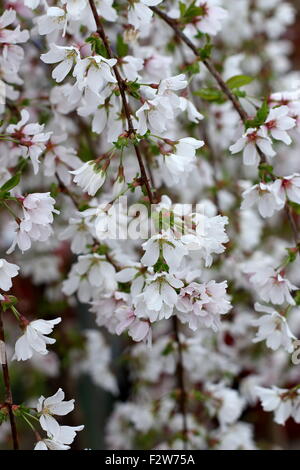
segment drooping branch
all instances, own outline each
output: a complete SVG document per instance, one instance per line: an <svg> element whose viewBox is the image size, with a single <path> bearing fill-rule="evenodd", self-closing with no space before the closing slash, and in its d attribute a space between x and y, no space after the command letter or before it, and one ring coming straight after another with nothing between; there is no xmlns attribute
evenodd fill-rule
<svg viewBox="0 0 300 470"><path fill-rule="evenodd" d="M174 334L178 347L178 352L177 375L178 386L180 390L178 402L183 421L183 428L182 428L184 443L185 449L187 445L187 437L188 433L187 422L186 395L184 380L184 372L182 352L182 347L179 336L178 325L178 321L176 315L173 318L173 328ZM126 85L121 76L117 64L113 68L118 84L119 89L122 100L124 112L125 113L128 125L128 132L129 136L135 136L135 131L132 120L131 114L126 95ZM136 156L140 166L141 176L146 188L149 200L151 204L156 202L156 192L154 187L152 192L149 182L140 149L138 145L134 144ZM115 58L102 24L98 15L94 0L89 0L89 1L97 27L97 32L102 40L109 58Z"/></svg>
<svg viewBox="0 0 300 470"><path fill-rule="evenodd" d="M126 85L119 71L117 63L113 68L117 81L122 101L124 113L125 114L128 126L128 137L131 138L135 136L136 132L134 128L130 108L127 100L126 93ZM114 55L109 43L108 39L106 35L95 5L94 0L89 0L89 2L93 15L97 28L97 32L102 40L108 56L110 58L114 58ZM140 149L138 145L135 142L134 145L135 152L138 162L140 169L142 181L145 186L150 203L153 204L157 201L151 189Z"/></svg>
<svg viewBox="0 0 300 470"><path fill-rule="evenodd" d="M222 77L213 64L210 59L201 59L203 63L214 78L218 84L221 89L231 102L244 123L248 118L247 114L241 105L238 99L232 92L228 86L227 86ZM171 18L157 7L151 7L152 11L154 12L162 19L173 29L176 36L190 48L197 57L200 57L199 52L197 48L192 42L183 32L179 27L177 21Z"/></svg>
<svg viewBox="0 0 300 470"><path fill-rule="evenodd" d="M221 75L215 67L211 60L207 58L208 59L200 59L210 73L214 78L223 92L231 102L234 108L239 115L243 123L250 119L247 113L241 105L239 100L232 92L223 79ZM198 49L193 43L183 32L178 25L178 21L170 17L157 7L150 7L155 14L156 14L172 28L177 38L181 40L198 58L201 58ZM294 240L298 247L300 240L298 228L290 208L287 204L285 210ZM266 163L266 158L263 152L257 147L262 163Z"/></svg>

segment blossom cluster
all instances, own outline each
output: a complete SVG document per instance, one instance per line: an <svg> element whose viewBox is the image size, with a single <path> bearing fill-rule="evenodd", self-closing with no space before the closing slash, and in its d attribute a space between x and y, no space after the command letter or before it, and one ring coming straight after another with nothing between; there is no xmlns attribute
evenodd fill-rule
<svg viewBox="0 0 300 470"><path fill-rule="evenodd" d="M112 449L245 449L252 450L264 447L250 417L256 412L256 422L265 426L264 412L273 412L275 424L285 425L289 418L300 424L300 372L292 361L300 331L299 225L300 221L300 76L291 63L292 42L286 39L289 28L295 27L296 11L291 1L180 0L48 0L5 0L0 15L0 209L1 231L0 288L0 359L4 367L3 382L6 392L20 386L25 400L0 403L0 443L30 446L28 438L20 439L25 424L32 432L32 446L37 450L68 450L86 425L78 425L84 412L69 426L61 422L74 408L74 400L65 401L65 390L85 405L77 383L88 375L93 386L104 390L113 402L107 424L92 430ZM91 401L91 405L106 411L106 399ZM279 443L269 440L267 447L276 449Z"/></svg>

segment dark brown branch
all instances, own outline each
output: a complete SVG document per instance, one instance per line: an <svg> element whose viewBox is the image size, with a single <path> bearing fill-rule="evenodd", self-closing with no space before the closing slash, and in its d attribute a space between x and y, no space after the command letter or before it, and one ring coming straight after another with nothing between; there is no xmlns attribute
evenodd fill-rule
<svg viewBox="0 0 300 470"><path fill-rule="evenodd" d="M134 128L130 109L127 101L126 92L126 85L120 74L117 64L112 67L113 68L117 81L122 101L123 107L127 122L128 126L128 137L131 138L135 136L136 132ZM97 28L97 32L102 40L108 56L110 58L115 58L113 53L101 22L95 5L94 0L88 0L96 23ZM141 153L138 144L133 144L140 169L142 181L145 186L150 203L154 204L156 201L151 189Z"/></svg>
<svg viewBox="0 0 300 470"><path fill-rule="evenodd" d="M187 395L185 387L184 373L183 358L183 353L182 346L179 335L179 330L178 319L175 314L172 318L173 320L173 326L175 338L178 348L178 357L177 368L176 372L178 385L179 389L178 404L183 421L183 428L182 426L183 434L183 438L184 450L187 450L188 444L188 436L187 413Z"/></svg>
<svg viewBox="0 0 300 470"><path fill-rule="evenodd" d="M14 414L13 413L13 400L11 387L10 380L9 371L7 363L7 358L5 348L5 337L3 323L2 318L2 314L0 311L0 338L1 346L5 350L1 352L1 357L3 377L4 384L5 390L5 405L8 411L11 430L11 434L13 443L13 449L18 450L19 448L18 437Z"/></svg>
<svg viewBox="0 0 300 470"><path fill-rule="evenodd" d="M177 368L178 385L180 389L180 409L183 419L184 448L187 446L187 427L186 404L186 394L184 386L184 373L182 353L182 346L180 342L178 329L177 318L173 316L174 320L173 325L174 329L175 339L178 345L178 356L179 356ZM126 93L126 86L119 72L118 66L116 64L113 68L118 84L122 100L124 112L125 113L128 125L128 132L129 136L135 136L135 131L132 120L131 113L127 100ZM98 15L94 0L89 0L89 1L97 27L97 32L102 40L107 52L109 58L113 58L114 55L111 49L103 27ZM140 150L138 145L134 145L136 155L139 163L142 180L145 185L150 203L155 203L156 198L151 189L149 183L142 157Z"/></svg>

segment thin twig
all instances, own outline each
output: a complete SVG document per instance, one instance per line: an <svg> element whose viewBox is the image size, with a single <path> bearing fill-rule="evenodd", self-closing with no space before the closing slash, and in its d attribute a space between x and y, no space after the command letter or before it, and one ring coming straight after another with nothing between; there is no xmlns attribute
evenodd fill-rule
<svg viewBox="0 0 300 470"><path fill-rule="evenodd" d="M233 106L239 115L243 123L244 123L250 118L241 105L239 100L225 83L220 73L219 73L210 59L201 59L203 64L204 64L212 76L214 77L220 88L232 103ZM193 52L196 56L200 58L199 52L197 48L193 43L183 32L178 25L178 21L171 18L157 7L150 7L154 13L167 23L173 30L177 38L181 39ZM297 225L294 219L291 209L286 205L285 209L291 229L295 243L299 245L299 235ZM263 152L257 147L262 163L266 163L266 158Z"/></svg>
<svg viewBox="0 0 300 470"><path fill-rule="evenodd" d="M184 447L186 448L187 444L186 440L187 438L187 426L186 403L186 394L184 386L184 372L182 356L182 347L180 342L178 330L177 317L173 317L174 319L173 323L175 338L178 345L178 352L179 356L177 368L178 385L180 389L180 409L182 414L183 420ZM124 112L125 113L128 125L128 132L129 136L135 136L136 133L133 124L131 114L126 95L126 85L121 76L117 64L113 68L118 84L122 100ZM98 15L94 0L89 0L89 1L97 27L97 32L102 40L109 58L113 58L114 55L111 49L103 27ZM140 150L138 145L134 144L135 152L139 163L142 180L145 185L150 203L156 202L155 192L151 190Z"/></svg>
<svg viewBox="0 0 300 470"><path fill-rule="evenodd" d="M135 136L136 132L134 128L130 110L127 100L126 93L126 85L120 74L117 64L111 68L113 68L117 81L122 101L123 107L127 122L128 126L128 137L131 138ZM113 53L101 22L95 5L94 0L89 0L89 2L94 18L97 28L97 32L102 40L108 56L110 58L115 58ZM133 144L140 169L142 181L145 186L150 203L154 204L156 200L153 194L151 189L141 153L138 144Z"/></svg>
<svg viewBox="0 0 300 470"><path fill-rule="evenodd" d="M244 123L248 118L247 114L241 105L238 99L232 92L226 84L222 78L222 77L213 64L210 59L201 60L210 73L215 79L219 85L221 89L232 103L234 107L239 114ZM200 57L199 52L197 48L192 42L183 32L178 26L178 22L171 18L157 7L149 7L173 29L177 37L179 37L194 53L198 57Z"/></svg>
<svg viewBox="0 0 300 470"><path fill-rule="evenodd" d="M3 374L3 378L5 390L5 404L8 410L10 425L11 429L11 433L13 444L13 449L18 450L19 448L18 437L14 414L13 413L13 400L10 379L9 371L7 362L7 358L5 348L5 337L1 311L0 313L0 341L3 347L4 345L4 350L1 354L2 370Z"/></svg>

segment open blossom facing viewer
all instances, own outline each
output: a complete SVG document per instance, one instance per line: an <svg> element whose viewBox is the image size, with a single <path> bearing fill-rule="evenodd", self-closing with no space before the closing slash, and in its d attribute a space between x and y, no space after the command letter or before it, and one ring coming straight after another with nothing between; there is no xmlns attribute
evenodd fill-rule
<svg viewBox="0 0 300 470"><path fill-rule="evenodd" d="M289 108L286 106L282 106L271 109L267 118L264 125L264 129L276 140L282 141L287 145L291 144L292 140L286 131L292 129L296 124L295 119L291 118L288 114L289 114Z"/></svg>
<svg viewBox="0 0 300 470"><path fill-rule="evenodd" d="M272 142L264 128L255 129L250 127L245 133L234 145L230 146L229 150L234 154L241 152L243 149L243 161L245 165L256 165L260 162L260 158L259 151L260 151L268 157L272 158L277 154L272 147Z"/></svg>
<svg viewBox="0 0 300 470"><path fill-rule="evenodd" d="M64 416L71 412L74 408L74 399L68 401L64 401L65 395L62 389L59 389L53 396L46 398L42 396L38 399L37 410L40 416L39 420L42 428L46 431L53 435L57 434L59 430L59 425L53 415Z"/></svg>

